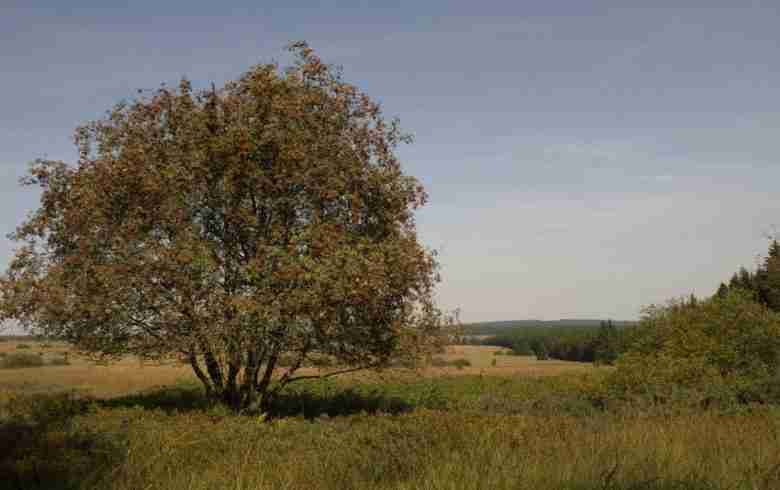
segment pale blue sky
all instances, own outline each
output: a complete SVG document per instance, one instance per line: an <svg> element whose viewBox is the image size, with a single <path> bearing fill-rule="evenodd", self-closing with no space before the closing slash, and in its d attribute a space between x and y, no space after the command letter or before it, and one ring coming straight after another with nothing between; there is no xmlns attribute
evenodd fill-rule
<svg viewBox="0 0 780 490"><path fill-rule="evenodd" d="M424 181L432 203L419 215L419 233L425 244L441 250L443 280L438 297L445 308L461 307L464 321L561 317L636 318L641 306L691 292L707 296L740 265L751 266L754 255L767 248L763 236L780 223L778 130L780 126L780 1L749 2L511 1L254 2L133 1L131 7L106 7L107 1L1 1L0 23L0 233L5 236L36 204L37 195L15 184L34 157L75 160L70 134L77 124L100 116L119 100L185 75L200 84L235 77L254 63L285 59L283 47L290 40L307 39L326 61L344 66L346 78L381 100L388 115L398 116L417 141L400 151L406 170ZM0 267L5 268L12 253L12 243L0 237Z"/></svg>

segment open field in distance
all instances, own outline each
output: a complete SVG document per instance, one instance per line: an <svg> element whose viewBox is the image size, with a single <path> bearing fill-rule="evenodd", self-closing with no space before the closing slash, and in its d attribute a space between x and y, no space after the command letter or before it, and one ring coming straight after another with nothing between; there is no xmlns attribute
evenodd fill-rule
<svg viewBox="0 0 780 490"><path fill-rule="evenodd" d="M116 396L174 384L180 381L196 383L197 379L188 365L172 361L162 363L142 362L134 358L128 358L106 366L98 365L71 352L69 356L71 366L46 366L38 368L0 369L0 390L7 389L38 393L74 390L86 394L99 397ZM455 367L428 367L414 373L404 369L391 369L380 372L361 372L346 376L345 379L366 381L404 379L421 376L426 377L448 375L456 376L471 375L534 376L554 376L569 373L586 373L596 369L589 364L550 360L538 361L532 356L495 355L496 351L508 350L489 346L448 346L446 354L439 357L449 361L457 359L467 359L471 365L459 369ZM0 354L18 352L43 353L45 359L60 357L70 350L63 344L44 344L40 342L14 342L0 342ZM300 370L304 374L315 374L328 371L309 368ZM16 349L19 344L30 345L29 349ZM497 365L492 365L494 359Z"/></svg>

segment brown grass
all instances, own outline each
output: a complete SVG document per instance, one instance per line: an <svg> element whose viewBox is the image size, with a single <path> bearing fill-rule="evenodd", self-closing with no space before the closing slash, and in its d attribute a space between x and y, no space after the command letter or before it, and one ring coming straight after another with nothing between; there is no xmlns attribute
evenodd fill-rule
<svg viewBox="0 0 780 490"><path fill-rule="evenodd" d="M65 344L58 343L44 349L39 342L24 342L31 345L29 352L43 352L46 361L70 352L71 366L46 366L34 369L10 369L0 370L0 389L29 392L76 391L98 397L116 396L173 384L181 380L196 380L189 366L172 361L163 363L141 362L131 357L107 366L99 365L73 354ZM417 372L399 369L384 370L380 373L365 372L349 375L346 379L364 382L373 381L402 380L422 376L427 377L476 375L480 374L494 376L558 376L563 374L592 372L595 368L589 364L553 360L537 361L533 356L497 356L493 354L502 348L487 346L449 346L442 357L448 361L463 358L470 362L471 366L459 369L452 367L437 368L429 367ZM12 342L0 343L0 352L16 352L16 344ZM301 374L327 373L325 369L301 369ZM490 365L495 358L496 366Z"/></svg>

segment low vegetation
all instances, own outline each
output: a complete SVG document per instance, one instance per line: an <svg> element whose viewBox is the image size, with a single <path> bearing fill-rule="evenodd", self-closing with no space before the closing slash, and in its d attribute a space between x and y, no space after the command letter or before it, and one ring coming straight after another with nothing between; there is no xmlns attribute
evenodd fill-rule
<svg viewBox="0 0 780 490"><path fill-rule="evenodd" d="M470 361L464 358L460 358L449 360L440 357L436 357L432 359L431 364L434 367L454 367L458 369L462 369L472 365Z"/></svg>
<svg viewBox="0 0 780 490"><path fill-rule="evenodd" d="M41 355L30 353L9 353L0 358L0 368L5 369L28 368L44 366L44 361Z"/></svg>
<svg viewBox="0 0 780 490"><path fill-rule="evenodd" d="M688 488L773 489L780 485L780 412L770 406L750 405L738 410L704 410L645 405L604 408L596 397L604 374L595 370L591 375L538 378L482 376L446 376L414 381L308 382L286 391L262 417L237 415L207 399L199 386L191 383L106 399L93 399L69 393L54 395L6 394L0 405L0 471L6 488L127 489L287 488L292 489L476 489L481 488L514 489Z"/></svg>
<svg viewBox="0 0 780 490"><path fill-rule="evenodd" d="M651 307L634 335L634 339L627 351L619 360L610 381L610 387L629 397L636 396L645 397L657 403L675 399L685 399L706 405L714 403L730 405L736 403L780 403L780 315L754 300L743 290L735 290L704 301L674 301L664 307Z"/></svg>

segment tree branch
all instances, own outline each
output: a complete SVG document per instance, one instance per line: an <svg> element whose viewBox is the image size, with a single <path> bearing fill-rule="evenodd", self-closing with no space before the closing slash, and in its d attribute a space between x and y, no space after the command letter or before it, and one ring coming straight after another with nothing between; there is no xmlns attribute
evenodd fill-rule
<svg viewBox="0 0 780 490"><path fill-rule="evenodd" d="M351 372L355 372L357 371L379 367L383 364L378 363L376 364L371 364L332 372L318 375L306 375L295 377L289 378L286 383L288 384L292 382L297 381L308 379L322 379L342 374L346 374Z"/></svg>

